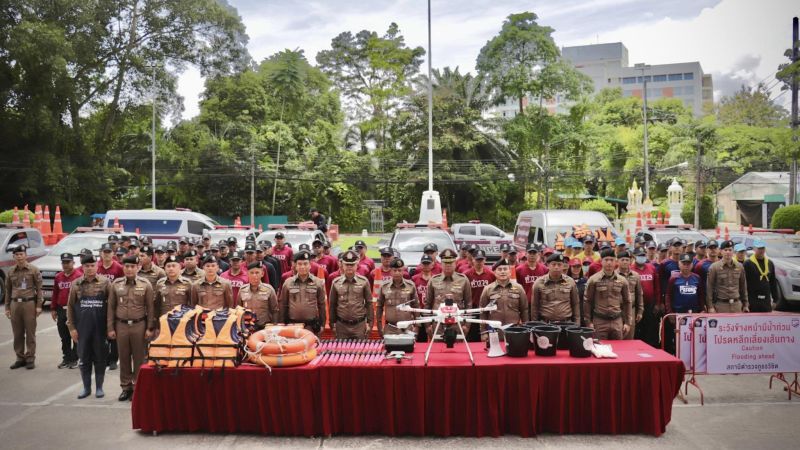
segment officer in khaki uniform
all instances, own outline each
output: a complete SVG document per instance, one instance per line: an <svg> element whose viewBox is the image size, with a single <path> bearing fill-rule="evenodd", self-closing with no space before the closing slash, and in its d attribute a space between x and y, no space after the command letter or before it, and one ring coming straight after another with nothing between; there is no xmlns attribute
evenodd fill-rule
<svg viewBox="0 0 800 450"><path fill-rule="evenodd" d="M230 282L218 276L218 258L212 255L208 255L203 261L203 265L204 277L193 284L191 306L199 305L204 308L213 310L221 308L230 308L233 306L232 289Z"/></svg>
<svg viewBox="0 0 800 450"><path fill-rule="evenodd" d="M247 265L248 278L249 284L244 286L239 290L238 297L238 304L252 311L256 317L256 327L263 330L265 324L272 323L277 323L279 320L279 311L277 297L275 290L270 284L261 281L264 274L264 270L261 261L253 261Z"/></svg>
<svg viewBox="0 0 800 450"><path fill-rule="evenodd" d="M139 270L138 275L150 282L151 287L155 287L159 279L166 277L166 274L164 270L153 262L152 257L153 259L154 249L149 244L141 247L139 255L141 266Z"/></svg>
<svg viewBox="0 0 800 450"><path fill-rule="evenodd" d="M397 307L402 304L406 304L412 308L419 308L419 304L416 287L413 281L404 278L404 269L405 265L402 259L396 258L389 263L392 278L390 282L383 284L380 289L377 301L377 327L380 335L404 334L408 331L396 327L396 322L416 319L417 314L412 312L397 311ZM409 329L416 334L416 328Z"/></svg>
<svg viewBox="0 0 800 450"><path fill-rule="evenodd" d="M165 264L166 277L159 279L154 287L155 295L155 310L153 328L159 327L160 323L158 318L167 313L177 306L182 305L190 305L192 298L193 285L191 280L181 275L181 268L179 258L175 255L170 255L165 258Z"/></svg>
<svg viewBox="0 0 800 450"><path fill-rule="evenodd" d="M719 247L723 258L709 266L706 288L706 308L709 313L732 313L749 312L748 294L746 283L746 275L743 266L733 258L733 249L734 245L732 241L726 240L721 243Z"/></svg>
<svg viewBox="0 0 800 450"><path fill-rule="evenodd" d="M454 250L448 248L440 252L440 259L442 263L442 273L433 276L429 282L425 302L425 309L437 310L444 301L448 295L452 295L454 303L461 310L468 308L471 302L471 287L469 279L461 273L455 272L455 262L458 256ZM464 335L468 332L469 324L462 324ZM431 336L433 329L429 324L427 335ZM440 327L440 333L442 333L444 327Z"/></svg>
<svg viewBox="0 0 800 450"><path fill-rule="evenodd" d="M190 250L182 255L182 259L184 266L181 275L189 280L194 283L202 279L204 275L202 271L198 269L197 264L198 252L195 250Z"/></svg>
<svg viewBox="0 0 800 450"><path fill-rule="evenodd" d="M330 294L330 320L337 339L366 339L368 330L372 329L373 319L372 298L370 284L367 278L356 273L356 266L359 261L359 257L355 252L349 251L344 254L342 261L343 274L333 281Z"/></svg>
<svg viewBox="0 0 800 450"><path fill-rule="evenodd" d="M10 319L13 333L13 345L17 360L9 368L16 369L24 366L28 369L34 369L35 363L37 317L41 314L43 302L42 277L39 269L27 262L27 247L21 245L14 248L13 255L16 264L7 274L4 296L6 317Z"/></svg>
<svg viewBox="0 0 800 450"><path fill-rule="evenodd" d="M326 317L325 290L324 280L321 280L310 274L310 262L312 258L309 252L299 252L293 256L295 263L296 275L291 276L283 283L279 299L280 315L285 323L303 323L305 327L318 335L325 325Z"/></svg>
<svg viewBox="0 0 800 450"><path fill-rule="evenodd" d="M122 260L125 277L114 280L108 302L107 317L107 330L109 339L116 340L118 344L121 393L118 400L125 401L132 399L134 387L134 381L145 358L147 340L151 338L155 320L154 294L152 286L148 280L141 276L137 276L140 262L138 256L127 256Z"/></svg>
<svg viewBox="0 0 800 450"><path fill-rule="evenodd" d="M633 311L634 319L630 324L630 328L624 339L630 340L634 339L636 324L642 320L644 309L642 284L641 283L641 278L639 274L631 270L632 256L630 252L626 250L622 250L617 256L619 265L618 273L628 281L629 292L631 304Z"/></svg>
<svg viewBox="0 0 800 450"><path fill-rule="evenodd" d="M503 325L521 323L527 321L528 315L528 300L523 286L510 278L512 267L507 259L501 259L495 264L494 273L496 280L483 289L480 299L480 307L485 307L491 303L495 303L497 307L496 311L482 313L482 319L500 321ZM481 323L481 332L486 331L487 325ZM481 339L485 340L487 335L485 333Z"/></svg>
<svg viewBox="0 0 800 450"><path fill-rule="evenodd" d="M600 339L621 340L629 330L633 318L628 284L627 280L615 271L616 259L614 249L605 249L600 254L603 269L588 279L585 291L584 306L584 319L588 327L595 329L596 337Z"/></svg>
<svg viewBox="0 0 800 450"><path fill-rule="evenodd" d="M538 278L531 289L531 308L530 321L571 321L575 323L579 323L580 300L576 283L572 278L564 274L566 259L562 254L555 253L547 257L548 274Z"/></svg>

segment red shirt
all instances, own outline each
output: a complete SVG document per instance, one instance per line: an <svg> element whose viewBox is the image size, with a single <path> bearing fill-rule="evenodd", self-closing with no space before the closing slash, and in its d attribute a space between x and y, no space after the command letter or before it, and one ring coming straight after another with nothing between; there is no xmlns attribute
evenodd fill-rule
<svg viewBox="0 0 800 450"><path fill-rule="evenodd" d="M421 308L425 308L426 297L428 286L430 279L425 279L422 272L419 272L412 277L412 280L415 284L418 296L419 303ZM432 278L433 274L430 275Z"/></svg>
<svg viewBox="0 0 800 450"><path fill-rule="evenodd" d="M105 268L102 261L97 262L97 274L104 276L110 281L114 281L115 279L124 277L123 266L119 263L114 260L109 268Z"/></svg>
<svg viewBox="0 0 800 450"><path fill-rule="evenodd" d="M470 263L469 259L466 258L462 259L460 258L456 260L456 271L463 274L464 273L472 267L471 263Z"/></svg>
<svg viewBox="0 0 800 450"><path fill-rule="evenodd" d="M536 265L532 270L527 263L527 262L520 264L516 267L517 282L522 285L524 289L529 302L531 301L531 293L534 282L540 277L546 275L549 271L546 265L537 261Z"/></svg>
<svg viewBox="0 0 800 450"><path fill-rule="evenodd" d="M54 280L52 297L51 302L51 307L65 307L68 302L69 294L72 282L83 275L82 269L75 269L68 277L63 271L57 273Z"/></svg>
<svg viewBox="0 0 800 450"><path fill-rule="evenodd" d="M366 256L366 252L363 256L362 254L360 261L359 259L359 264L362 265L366 265L369 271L370 272L371 272L375 269L375 265L374 260Z"/></svg>
<svg viewBox="0 0 800 450"><path fill-rule="evenodd" d="M281 267L281 272L284 273L291 271L291 261L293 256L293 252L290 246L284 245L279 249L277 245L273 247L273 252L272 256L277 259L280 263Z"/></svg>
<svg viewBox="0 0 800 450"><path fill-rule="evenodd" d="M486 286L495 281L495 277L492 271L487 267L483 267L482 273L477 274L474 268L467 270L464 274L470 281L472 297L472 307L478 307L480 302L480 298L483 291Z"/></svg>
<svg viewBox="0 0 800 450"><path fill-rule="evenodd" d="M330 255L324 255L317 260L316 261L317 264L323 265L328 273L332 273L338 269L338 260L334 257Z"/></svg>
<svg viewBox="0 0 800 450"><path fill-rule="evenodd" d="M240 289L245 286L249 285L249 279L247 271L240 269L239 274L235 275L231 272L231 268L221 274L220 277L227 280L231 283L233 299L233 307L238 306L238 294Z"/></svg>
<svg viewBox="0 0 800 450"><path fill-rule="evenodd" d="M643 302L646 304L661 304L660 288L660 284L658 276L658 272L654 265L646 263L641 268L636 264L631 264L631 270L640 275L643 294Z"/></svg>

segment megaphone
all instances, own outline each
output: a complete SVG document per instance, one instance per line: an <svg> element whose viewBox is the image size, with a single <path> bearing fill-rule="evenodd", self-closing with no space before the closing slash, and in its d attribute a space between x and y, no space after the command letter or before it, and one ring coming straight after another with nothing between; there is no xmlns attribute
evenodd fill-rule
<svg viewBox="0 0 800 450"><path fill-rule="evenodd" d="M490 357L498 357L506 355L500 344L499 337L497 330L493 329L487 331L488 335L489 349L487 356Z"/></svg>

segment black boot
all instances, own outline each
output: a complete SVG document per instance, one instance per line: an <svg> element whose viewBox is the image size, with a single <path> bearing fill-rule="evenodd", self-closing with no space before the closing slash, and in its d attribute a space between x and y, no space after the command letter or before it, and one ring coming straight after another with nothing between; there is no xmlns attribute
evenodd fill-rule
<svg viewBox="0 0 800 450"><path fill-rule="evenodd" d="M103 386L106 364L95 364L95 371L96 393L96 398L103 398L104 396Z"/></svg>
<svg viewBox="0 0 800 450"><path fill-rule="evenodd" d="M88 364L81 363L80 368L81 376L83 383L83 387L79 394L77 398L81 399L85 398L89 396L91 392L91 382L92 366Z"/></svg>

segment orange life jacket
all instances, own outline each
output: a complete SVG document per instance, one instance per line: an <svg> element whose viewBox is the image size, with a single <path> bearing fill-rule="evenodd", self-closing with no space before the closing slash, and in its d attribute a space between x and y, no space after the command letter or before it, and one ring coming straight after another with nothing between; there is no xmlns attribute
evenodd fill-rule
<svg viewBox="0 0 800 450"><path fill-rule="evenodd" d="M240 360L241 338L240 332L245 310L241 307L234 308L220 309L212 311L205 320L205 331L202 337L196 342L196 354L192 364L195 367L233 367L239 364Z"/></svg>
<svg viewBox="0 0 800 450"><path fill-rule="evenodd" d="M198 329L199 319L203 312L202 307L191 308L185 305L178 305L171 311L161 316L159 334L150 344L148 352L148 364L157 366L178 367L190 364L193 357L194 344L198 334L203 331Z"/></svg>

